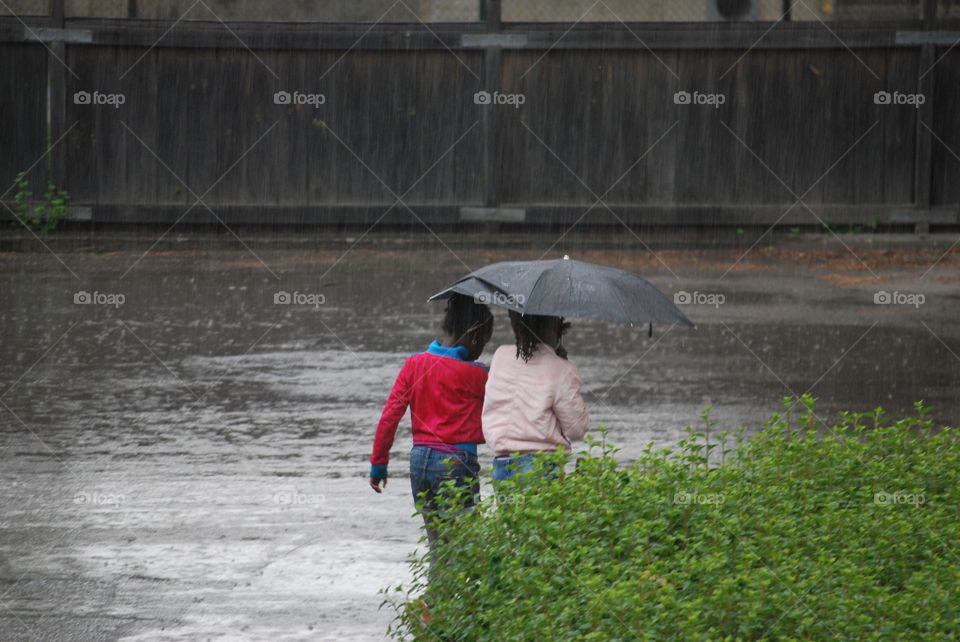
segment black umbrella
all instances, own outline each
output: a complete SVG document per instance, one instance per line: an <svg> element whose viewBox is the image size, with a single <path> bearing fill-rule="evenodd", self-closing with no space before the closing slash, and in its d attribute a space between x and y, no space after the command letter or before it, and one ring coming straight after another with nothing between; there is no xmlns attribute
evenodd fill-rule
<svg viewBox="0 0 960 642"><path fill-rule="evenodd" d="M584 319L596 319L633 325L658 323L694 325L669 299L647 280L624 270L564 258L555 260L500 262L476 270L433 296L429 300L448 298L453 292L470 296L479 302L487 303L525 314L557 316Z"/></svg>

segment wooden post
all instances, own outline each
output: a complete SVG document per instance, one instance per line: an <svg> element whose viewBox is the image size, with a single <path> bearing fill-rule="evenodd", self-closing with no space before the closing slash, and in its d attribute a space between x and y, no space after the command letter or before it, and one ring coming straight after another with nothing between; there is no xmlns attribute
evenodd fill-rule
<svg viewBox="0 0 960 642"><path fill-rule="evenodd" d="M502 11L501 0L483 0L483 5L484 9L483 18L485 21L488 32L498 32L501 28L501 15Z"/></svg>
<svg viewBox="0 0 960 642"><path fill-rule="evenodd" d="M915 204L919 217L915 227L917 233L929 232L929 211L932 205L933 136L928 127L933 127L934 72L930 71L935 63L936 46L928 42L921 45L918 74L918 84L916 91L924 95L925 101L917 111L915 160L914 193ZM921 13L922 27L924 31L935 31L937 20L937 0L921 0Z"/></svg>
<svg viewBox="0 0 960 642"><path fill-rule="evenodd" d="M782 5L783 22L788 22L792 21L792 8L793 4L792 0L783 0Z"/></svg>
<svg viewBox="0 0 960 642"><path fill-rule="evenodd" d="M49 169L47 180L52 181L59 189L66 185L66 146L62 143L49 150L48 146L60 139L66 130L67 70L64 65L66 58L64 41L49 42L50 53L48 57L47 70L48 101L47 112L48 134L44 141L44 148L40 153L49 152L50 156L46 165ZM65 0L50 0L49 25L51 29L63 29L65 24Z"/></svg>
<svg viewBox="0 0 960 642"><path fill-rule="evenodd" d="M481 111L481 130L483 147L484 206L489 207L498 207L500 199L499 171L496 166L497 126L496 109L486 108ZM487 46L484 51L483 89L492 93L500 88L501 78L501 48L497 46ZM501 0L485 0L485 10L484 17L488 33L498 33L501 28Z"/></svg>

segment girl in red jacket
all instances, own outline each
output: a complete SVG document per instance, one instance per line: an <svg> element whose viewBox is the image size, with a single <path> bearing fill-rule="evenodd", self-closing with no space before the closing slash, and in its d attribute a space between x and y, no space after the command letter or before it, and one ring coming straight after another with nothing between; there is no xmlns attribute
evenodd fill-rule
<svg viewBox="0 0 960 642"><path fill-rule="evenodd" d="M487 367L476 361L492 336L493 317L488 307L462 295L454 294L448 301L442 326L443 341L434 341L425 352L415 354L407 359L396 380L378 423L371 458L370 487L379 494L386 486L389 455L399 423L410 406L413 444L410 461L410 476L413 495L426 524L430 549L434 548L436 534L431 525L431 518L437 515L436 496L443 482L453 480L456 485L471 488L467 506L473 506L479 493L479 465L476 445L484 442L481 418L487 374Z"/></svg>

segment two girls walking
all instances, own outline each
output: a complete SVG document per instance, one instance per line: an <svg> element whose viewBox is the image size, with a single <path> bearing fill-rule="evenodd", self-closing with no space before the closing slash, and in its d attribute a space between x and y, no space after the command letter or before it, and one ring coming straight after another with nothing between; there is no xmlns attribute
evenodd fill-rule
<svg viewBox="0 0 960 642"><path fill-rule="evenodd" d="M479 494L478 444L487 442L494 451L493 476L496 483L520 472L532 470L535 454L569 448L572 441L582 439L589 426L589 417L580 392L581 380L577 368L567 360L561 337L569 325L557 317L509 314L516 343L497 348L489 370L477 360L492 336L493 318L488 307L456 293L448 301L442 325L443 337L422 352L409 357L399 373L378 423L371 460L369 484L378 494L387 483L389 454L400 421L410 407L413 443L410 460L411 489L427 528L428 540L433 550L436 537L432 519L447 517L438 513L437 496L444 481L470 490L464 507L473 507Z"/></svg>

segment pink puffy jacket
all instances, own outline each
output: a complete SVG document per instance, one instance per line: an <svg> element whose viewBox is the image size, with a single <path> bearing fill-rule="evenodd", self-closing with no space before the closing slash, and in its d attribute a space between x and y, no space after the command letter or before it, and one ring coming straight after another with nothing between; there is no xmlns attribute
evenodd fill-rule
<svg viewBox="0 0 960 642"><path fill-rule="evenodd" d="M511 344L499 347L493 357L486 385L482 416L482 429L486 441L498 456L517 452L524 453L568 447L570 442L582 439L589 427L590 419L580 391L581 381L579 372L574 364L557 356L551 348L541 345L526 363L516 356L516 347Z"/></svg>

